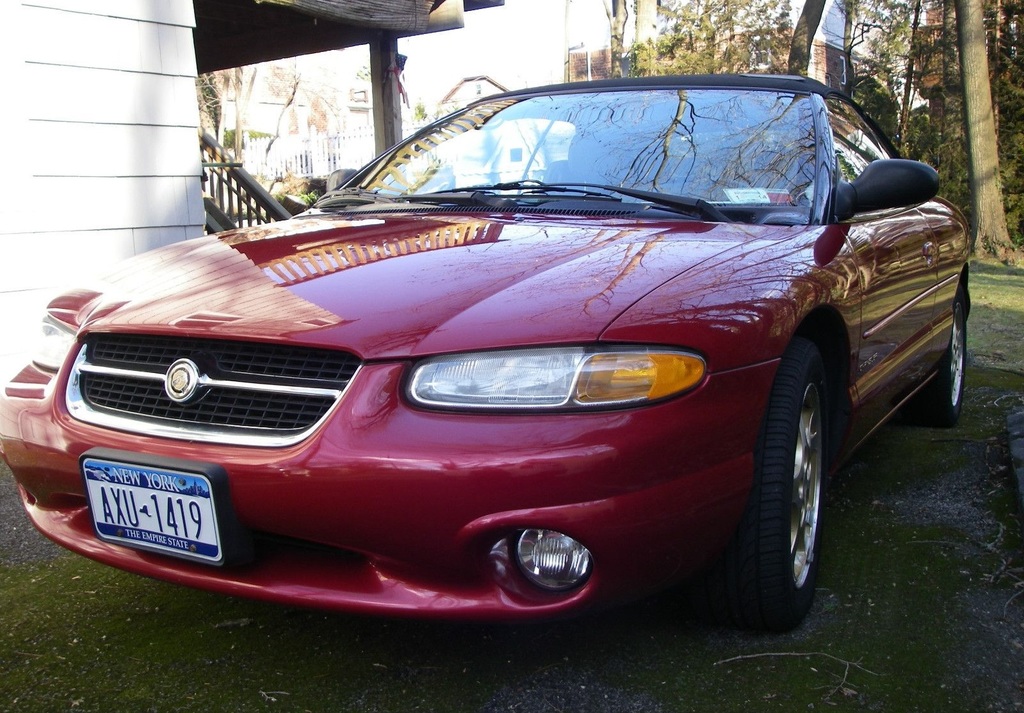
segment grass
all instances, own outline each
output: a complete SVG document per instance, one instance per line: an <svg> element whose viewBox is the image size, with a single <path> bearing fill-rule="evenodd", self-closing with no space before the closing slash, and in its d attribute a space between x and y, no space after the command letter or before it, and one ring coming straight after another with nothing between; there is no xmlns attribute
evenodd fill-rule
<svg viewBox="0 0 1024 713"><path fill-rule="evenodd" d="M1021 539L1001 434L1008 412L1024 407L1024 374L1013 348L1024 332L1020 297L1024 273L980 264L972 273L971 351L974 356L961 426L952 431L915 428L898 423L887 426L834 478L824 513L825 553L815 608L805 625L785 635L761 635L706 626L690 617L672 592L631 606L566 622L510 626L447 624L341 616L227 598L136 577L66 553L42 563L0 567L0 710L37 711L544 711L780 711L809 710L919 712L1010 710L1024 703L1020 633L1024 618L1024 597L1010 601L1021 588Z"/></svg>
<svg viewBox="0 0 1024 713"><path fill-rule="evenodd" d="M972 308L968 326L969 350L976 360L988 366L1010 369L1024 374L1024 350L1021 346L1021 339L1024 335L1024 268L1007 267L994 261L974 260L970 267L970 289Z"/></svg>

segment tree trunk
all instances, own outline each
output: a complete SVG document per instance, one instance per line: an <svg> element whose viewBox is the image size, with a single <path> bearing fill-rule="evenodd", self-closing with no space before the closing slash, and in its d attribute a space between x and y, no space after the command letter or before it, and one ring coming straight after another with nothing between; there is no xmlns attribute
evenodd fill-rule
<svg viewBox="0 0 1024 713"><path fill-rule="evenodd" d="M636 29L635 41L639 44L645 44L656 40L658 35L658 4L657 0L637 0L636 5L636 17L635 21Z"/></svg>
<svg viewBox="0 0 1024 713"><path fill-rule="evenodd" d="M853 34L859 7L853 0L848 0L845 4L844 21L844 37L843 41L844 55L844 72L840 80L840 89L852 97L854 82L853 60L854 42Z"/></svg>
<svg viewBox="0 0 1024 713"><path fill-rule="evenodd" d="M956 19L964 100L964 116L966 129L969 177L972 199L971 236L973 252L1008 262L1014 258L1014 248L1008 232L1000 185L997 141L989 74L982 0L956 0Z"/></svg>
<svg viewBox="0 0 1024 713"><path fill-rule="evenodd" d="M606 14L610 27L611 76L616 78L623 77L623 61L625 28L629 13L629 5L632 0L604 0Z"/></svg>
<svg viewBox="0 0 1024 713"><path fill-rule="evenodd" d="M564 49L563 82L567 83L571 81L570 42L570 32L571 0L564 0L565 4L564 11Z"/></svg>
<svg viewBox="0 0 1024 713"><path fill-rule="evenodd" d="M918 34L922 5L921 0L915 0L914 9L906 68L906 74L900 112L897 139L901 147L906 145L911 101L915 82L916 62L915 62L918 51Z"/></svg>
<svg viewBox="0 0 1024 713"><path fill-rule="evenodd" d="M790 74L807 75L813 41L822 17L826 0L806 0L795 28L790 48L788 64L788 70Z"/></svg>
<svg viewBox="0 0 1024 713"><path fill-rule="evenodd" d="M293 60L290 92L286 100L282 106L275 127L275 134L270 138L265 151L265 156L269 157L272 148L275 142L280 138L282 130L281 125L289 109L295 102L297 91L301 83L301 76L297 69Z"/></svg>
<svg viewBox="0 0 1024 713"><path fill-rule="evenodd" d="M1002 41L1001 37L1002 29L1002 7L1001 0L994 0L994 10L996 21L993 28L993 35L991 44L989 48L990 64L993 78L1001 75L1001 54L1000 49ZM993 96L993 112L996 137L999 137L1000 125L1000 109L998 96Z"/></svg>
<svg viewBox="0 0 1024 713"><path fill-rule="evenodd" d="M248 71L243 67L239 67L232 70L232 81L234 90L235 110L235 132L233 146L234 160L239 162L243 161L244 147L244 138L248 108L253 91L257 72L255 67Z"/></svg>

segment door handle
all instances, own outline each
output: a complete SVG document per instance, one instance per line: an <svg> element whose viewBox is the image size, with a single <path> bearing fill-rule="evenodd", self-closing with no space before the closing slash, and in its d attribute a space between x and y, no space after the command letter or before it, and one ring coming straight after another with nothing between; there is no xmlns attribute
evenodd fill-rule
<svg viewBox="0 0 1024 713"><path fill-rule="evenodd" d="M922 250L922 255L924 258L928 267L933 266L937 252L938 252L937 246L933 242L929 241L924 243Z"/></svg>

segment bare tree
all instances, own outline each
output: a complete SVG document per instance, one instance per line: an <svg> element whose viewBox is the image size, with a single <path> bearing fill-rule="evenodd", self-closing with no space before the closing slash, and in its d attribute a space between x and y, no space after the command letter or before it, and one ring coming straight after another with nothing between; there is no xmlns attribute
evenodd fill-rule
<svg viewBox="0 0 1024 713"><path fill-rule="evenodd" d="M275 133L267 144L266 152L268 156L273 145L282 134L282 124L289 110L295 102L302 80L301 75L293 58L291 68L276 67L272 68L272 79L279 87L284 88L287 95L280 111L275 127Z"/></svg>
<svg viewBox="0 0 1024 713"><path fill-rule="evenodd" d="M789 3L778 0L663 0L659 8L662 30L655 39L634 45L632 73L639 75L733 72L785 72L788 51L792 36L792 27L789 21Z"/></svg>
<svg viewBox="0 0 1024 713"><path fill-rule="evenodd" d="M909 50L907 56L907 63L904 87L900 108L900 113L897 134L901 143L906 140L910 113L912 96L915 89L915 63L918 50L918 35L922 10L922 0L915 0L909 42Z"/></svg>
<svg viewBox="0 0 1024 713"><path fill-rule="evenodd" d="M230 70L226 70L229 83L231 87L235 106L235 120L233 149L235 160L240 161L243 157L245 125L249 103L253 92L257 73L256 66L250 67L238 67Z"/></svg>
<svg viewBox="0 0 1024 713"><path fill-rule="evenodd" d="M956 22L964 100L964 116L966 128L969 177L972 204L971 219L972 246L974 251L1007 262L1014 258L1014 247L1008 232L1000 185L998 152L985 33L983 0L956 0Z"/></svg>
<svg viewBox="0 0 1024 713"><path fill-rule="evenodd" d="M791 74L807 75L813 41L823 14L826 0L806 0L795 27L789 53L788 70Z"/></svg>

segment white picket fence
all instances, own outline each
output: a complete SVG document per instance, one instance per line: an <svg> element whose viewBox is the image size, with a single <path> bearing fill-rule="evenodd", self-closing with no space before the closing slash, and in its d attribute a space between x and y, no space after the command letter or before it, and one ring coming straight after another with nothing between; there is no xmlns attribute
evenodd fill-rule
<svg viewBox="0 0 1024 713"><path fill-rule="evenodd" d="M336 169L360 168L375 157L374 131L372 126L365 126L337 135L316 135L306 138L295 136L282 136L274 140L268 137L246 139L244 150L244 168L252 175L270 179L277 179L289 175L306 178L327 176ZM403 134L407 136L422 127L422 123L404 125Z"/></svg>

